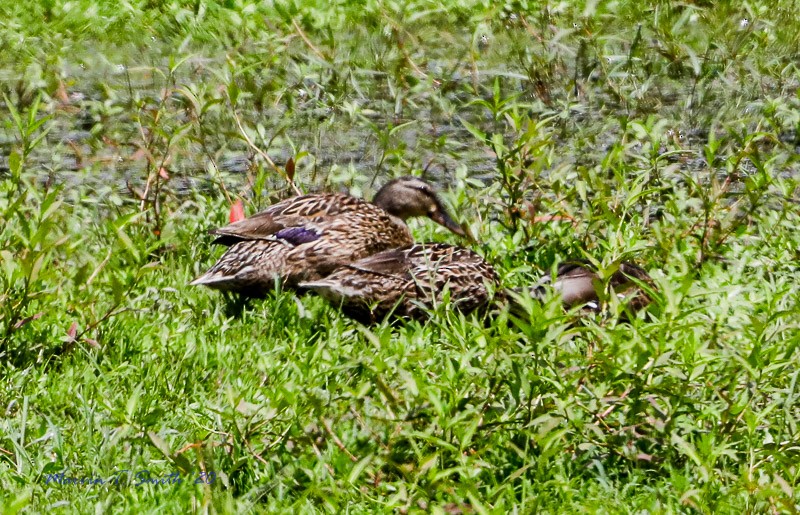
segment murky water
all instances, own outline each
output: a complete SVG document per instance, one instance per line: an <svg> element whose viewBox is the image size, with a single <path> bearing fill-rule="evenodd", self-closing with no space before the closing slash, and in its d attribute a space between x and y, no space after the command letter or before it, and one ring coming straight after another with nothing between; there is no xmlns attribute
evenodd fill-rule
<svg viewBox="0 0 800 515"><path fill-rule="evenodd" d="M501 80L504 95L516 95L522 109L530 109L532 121L557 115L549 128L552 139L564 151L555 157L558 162L599 163L612 144L619 140L621 129L615 119L631 109L613 102L600 84L581 84L590 92L577 99L563 92L545 103L527 76L511 66L483 65L477 73L463 64L432 60L416 84L398 88L385 73L366 70L353 72L347 77L297 76L287 85L270 83L269 74L263 74L256 83L239 85L245 92L236 113L247 130L261 126L268 143L249 133L279 167L301 150L311 154L298 164L297 182L311 188L320 187L329 174L346 183L355 176L372 179L422 169L432 179L445 183L459 166L465 166L471 176L487 181L496 176L495 154L464 127L462 118L488 132L505 131L505 141L511 146L516 136L501 119L494 119L488 109L467 104L477 98L471 90L476 83L485 100L490 101L493 81ZM194 57L179 68L172 81L165 78L166 60L155 66L134 66L101 60L89 66L79 62L66 64L57 89L46 102L44 112L53 118L46 142L35 149L28 162L42 177L68 184L111 185L118 191L140 191L149 171L163 167L171 189L178 192L215 188L220 179L231 185L241 181L254 170L257 153L244 142L227 105L199 120L179 88L213 90L205 98L219 96L223 84L213 70L224 69L224 58ZM698 171L706 167L700 151L708 136L708 115L716 109L712 104L693 114L692 123L683 115L689 85L677 83L662 87L658 116L674 120L675 131L681 135L680 145L688 150L681 165ZM12 130L0 131L0 174L8 170L7 156L18 140ZM779 136L800 152L797 135L789 129ZM269 184L280 188L284 182L275 174ZM161 103L163 107L158 123L152 121ZM184 129L183 138L167 143ZM645 119L647 111L632 114ZM797 173L796 164L786 172Z"/></svg>

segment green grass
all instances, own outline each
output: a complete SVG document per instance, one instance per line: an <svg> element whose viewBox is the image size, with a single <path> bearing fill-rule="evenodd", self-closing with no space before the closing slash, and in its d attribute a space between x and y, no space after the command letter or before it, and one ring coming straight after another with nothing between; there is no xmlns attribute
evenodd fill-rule
<svg viewBox="0 0 800 515"><path fill-rule="evenodd" d="M712 3L569 3L387 2L126 2L52 0L0 5L0 363L0 512L376 512L605 512L796 513L800 508L800 431L798 265L800 113L800 29L795 2ZM316 298L282 294L238 308L213 291L185 286L219 256L206 230L226 223L232 200L243 198L249 215L290 193L284 178L292 158L295 182L305 191L342 190L369 197L388 177L423 173L442 187L446 201L479 239L478 250L495 265L507 286L530 285L564 259L589 258L604 267L627 258L648 269L658 287L651 307L626 324L617 321L619 305L591 318L563 312L556 298L533 306L526 320L467 318L441 305L429 322L362 327ZM414 222L417 240L457 241L438 226ZM137 484L124 470L161 478L180 473L180 484ZM55 484L51 475L105 480L103 485Z"/></svg>

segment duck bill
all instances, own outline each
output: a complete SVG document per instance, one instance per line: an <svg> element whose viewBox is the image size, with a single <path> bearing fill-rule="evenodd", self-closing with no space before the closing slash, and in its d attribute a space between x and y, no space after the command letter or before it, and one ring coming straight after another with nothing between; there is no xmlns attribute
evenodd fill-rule
<svg viewBox="0 0 800 515"><path fill-rule="evenodd" d="M454 233L465 238L467 235L464 229L443 210L441 209L430 215L431 219L437 223L445 227Z"/></svg>

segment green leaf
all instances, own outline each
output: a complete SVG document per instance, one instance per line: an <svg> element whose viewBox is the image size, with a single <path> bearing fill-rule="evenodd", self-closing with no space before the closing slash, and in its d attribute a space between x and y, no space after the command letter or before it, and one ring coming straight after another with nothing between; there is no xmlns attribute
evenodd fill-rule
<svg viewBox="0 0 800 515"><path fill-rule="evenodd" d="M147 434L152 444L167 458L171 459L171 452L168 445L159 435L152 431L149 431Z"/></svg>
<svg viewBox="0 0 800 515"><path fill-rule="evenodd" d="M228 83L227 90L227 94L231 104L234 108L236 106L240 95L240 90L238 86L234 80L232 80Z"/></svg>
<svg viewBox="0 0 800 515"><path fill-rule="evenodd" d="M9 168L11 172L13 177L19 177L22 169L22 158L18 152L12 151L9 155Z"/></svg>
<svg viewBox="0 0 800 515"><path fill-rule="evenodd" d="M348 477L348 482L352 484L356 484L359 478L362 474L366 468L371 462L373 458L373 454L370 454L360 460L352 469Z"/></svg>
<svg viewBox="0 0 800 515"><path fill-rule="evenodd" d="M5 104L9 111L19 134L22 136L24 135L24 126L21 118L19 113L14 105L4 93L3 96Z"/></svg>
<svg viewBox="0 0 800 515"><path fill-rule="evenodd" d="M9 492L9 494L13 496L10 501L6 503L7 502L0 498L0 511L7 515L15 515L21 512L30 505L33 488L29 487L17 493Z"/></svg>
<svg viewBox="0 0 800 515"><path fill-rule="evenodd" d="M135 414L138 407L139 401L141 394L141 390L140 386L136 386L133 390L128 399L126 403L126 415L128 423L133 424Z"/></svg>
<svg viewBox="0 0 800 515"><path fill-rule="evenodd" d="M28 278L29 283L33 284L38 280L39 272L46 258L47 257L45 253L41 253L35 260L31 268L29 273Z"/></svg>
<svg viewBox="0 0 800 515"><path fill-rule="evenodd" d="M22 207L24 203L28 197L29 190L23 189L19 194L3 212L3 218L9 219L18 214L22 215L20 212Z"/></svg>
<svg viewBox="0 0 800 515"><path fill-rule="evenodd" d="M477 127L468 122L464 118L459 118L459 120L466 129L477 139L482 143L487 143L487 135Z"/></svg>

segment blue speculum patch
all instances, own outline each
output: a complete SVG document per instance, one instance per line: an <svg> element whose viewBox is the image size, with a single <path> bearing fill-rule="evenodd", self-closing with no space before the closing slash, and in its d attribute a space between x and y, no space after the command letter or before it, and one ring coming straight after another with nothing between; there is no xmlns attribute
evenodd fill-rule
<svg viewBox="0 0 800 515"><path fill-rule="evenodd" d="M301 227L289 227L281 230L274 234L275 237L286 241L294 245L298 245L311 242L319 239L320 234L313 230Z"/></svg>

